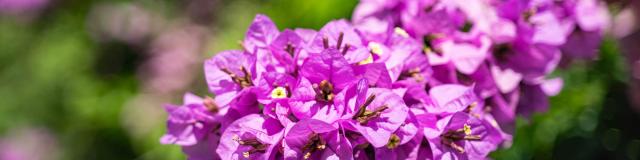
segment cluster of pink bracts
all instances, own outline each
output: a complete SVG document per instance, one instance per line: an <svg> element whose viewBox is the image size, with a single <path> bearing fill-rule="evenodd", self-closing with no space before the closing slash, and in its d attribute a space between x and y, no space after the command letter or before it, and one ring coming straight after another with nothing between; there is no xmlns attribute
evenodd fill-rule
<svg viewBox="0 0 640 160"><path fill-rule="evenodd" d="M185 94L183 106L167 105L168 119L168 133L161 138L161 143L180 145L190 160L204 159L485 159L489 153L510 139L516 115L528 116L533 112L547 110L548 97L557 94L562 86L562 79L548 77L562 59L593 58L609 21L606 6L594 0L568 0L564 1L544 0L362 0L355 10L352 21L342 20L331 21L318 31L307 29L287 29L280 31L267 16L257 15L248 30L240 50L222 51L204 63L204 69L209 91L216 96L202 98L192 94Z"/></svg>

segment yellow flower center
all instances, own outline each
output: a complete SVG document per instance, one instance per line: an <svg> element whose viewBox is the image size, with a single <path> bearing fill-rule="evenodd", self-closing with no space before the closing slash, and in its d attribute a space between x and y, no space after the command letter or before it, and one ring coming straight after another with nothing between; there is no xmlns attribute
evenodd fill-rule
<svg viewBox="0 0 640 160"><path fill-rule="evenodd" d="M392 149L396 148L399 144L400 142L400 138L396 134L392 134L389 139L388 144L386 145L388 149Z"/></svg>
<svg viewBox="0 0 640 160"><path fill-rule="evenodd" d="M276 87L276 88L272 90L271 94L271 98L275 99L280 98L286 98L287 96L287 92L285 88L281 87Z"/></svg>
<svg viewBox="0 0 640 160"><path fill-rule="evenodd" d="M394 30L395 33L405 38L408 38L409 36L407 32L403 29L399 27L395 27Z"/></svg>
<svg viewBox="0 0 640 160"><path fill-rule="evenodd" d="M464 124L463 128L465 135L470 135L471 133L471 128L468 124Z"/></svg>

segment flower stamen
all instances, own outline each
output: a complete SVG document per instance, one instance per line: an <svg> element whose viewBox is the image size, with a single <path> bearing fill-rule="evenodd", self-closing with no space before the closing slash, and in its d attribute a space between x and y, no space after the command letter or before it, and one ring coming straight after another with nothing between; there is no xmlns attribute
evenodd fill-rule
<svg viewBox="0 0 640 160"><path fill-rule="evenodd" d="M462 154L463 153L465 152L464 148L458 145L451 140L449 139L443 139L445 138L441 139L441 143L450 147Z"/></svg>
<svg viewBox="0 0 640 160"><path fill-rule="evenodd" d="M353 118L353 119L358 121L361 125L366 125L371 119L379 117L382 113L384 111L389 108L386 104L379 107L372 111L370 111L366 110L366 107L370 105L375 98L376 96L372 94L366 100L360 107L358 111Z"/></svg>
<svg viewBox="0 0 640 160"><path fill-rule="evenodd" d="M322 42L323 40L323 45L324 49L325 49L329 48L329 44L328 39L327 37L323 37Z"/></svg>
<svg viewBox="0 0 640 160"><path fill-rule="evenodd" d="M265 153L269 145L270 144L264 144L256 139L257 138L253 138L242 140L240 139L238 135L233 135L232 139L237 142L241 145L246 146L250 146L251 148L251 149L242 153L244 158L249 158L250 154L257 153Z"/></svg>
<svg viewBox="0 0 640 160"><path fill-rule="evenodd" d="M424 78L420 72L421 72L421 69L419 68L416 68L412 69L402 72L399 78L400 79L406 79L410 77L414 78L417 82L420 82L424 80Z"/></svg>
<svg viewBox="0 0 640 160"><path fill-rule="evenodd" d="M349 50L351 46L349 44L345 44L345 46L342 51L342 53L341 51L342 55L345 55L348 50Z"/></svg>
<svg viewBox="0 0 640 160"><path fill-rule="evenodd" d="M239 85L243 88L249 87L254 85L251 79L251 75L250 72L248 72L244 66L241 66L240 69L243 72L244 76L242 77L240 77L236 74L232 72L228 69L226 68L222 68L221 70L230 76L235 83Z"/></svg>
<svg viewBox="0 0 640 160"><path fill-rule="evenodd" d="M310 135L309 140L302 149L302 150L304 153L304 159L309 159L312 153L316 151L323 150L326 148L326 141L325 141L321 138L319 134L315 133L314 133Z"/></svg>
<svg viewBox="0 0 640 160"><path fill-rule="evenodd" d="M481 140L481 136L479 135L472 135L472 131L470 125L469 125L465 123L463 127L463 128L453 131L448 131L440 136L441 138L441 143L452 148L461 153L465 152L464 148L460 146L455 143L457 141L463 140L472 141L477 141Z"/></svg>
<svg viewBox="0 0 640 160"><path fill-rule="evenodd" d="M215 104L215 101L210 97L208 96L204 98L203 103L203 104L209 112L214 113L214 114L218 112L219 110L219 108L217 104Z"/></svg>
<svg viewBox="0 0 640 160"><path fill-rule="evenodd" d="M341 47L344 36L344 33L342 32L340 32L339 35L336 46L337 46L338 51Z"/></svg>
<svg viewBox="0 0 640 160"><path fill-rule="evenodd" d="M476 106L477 108L478 103L476 102L471 103L468 107L467 105L467 107L464 111L464 112L469 113L474 109L475 109Z"/></svg>
<svg viewBox="0 0 640 160"><path fill-rule="evenodd" d="M285 46L284 50L292 57L294 57L295 53L295 49L291 43L289 43Z"/></svg>
<svg viewBox="0 0 640 160"><path fill-rule="evenodd" d="M324 80L320 82L319 85L315 85L315 83L313 87L316 92L316 99L320 101L328 102L332 102L332 101L334 97L333 91L334 89L333 85L328 81L326 80Z"/></svg>

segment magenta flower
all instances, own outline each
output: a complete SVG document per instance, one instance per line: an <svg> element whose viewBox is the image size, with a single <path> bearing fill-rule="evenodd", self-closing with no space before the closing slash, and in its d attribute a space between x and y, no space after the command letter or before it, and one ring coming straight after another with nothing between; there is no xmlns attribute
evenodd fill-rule
<svg viewBox="0 0 640 160"><path fill-rule="evenodd" d="M334 49L327 49L319 54L316 53L309 57L302 66L300 74L301 78L298 85L294 88L294 92L301 93L298 95L294 94L291 101L292 111L298 118L302 119L314 117L325 121L331 123L337 119L344 110L333 105L340 102L334 100L337 94L350 85L354 83L355 76L351 67L341 54Z"/></svg>
<svg viewBox="0 0 640 160"><path fill-rule="evenodd" d="M348 21L344 20L335 20L337 21L332 21L327 24L317 33L315 37L311 42L310 46L307 48L309 52L314 53L319 53L326 49L330 48L335 49L341 53L345 54L349 53L349 55L353 54L358 52L352 52L358 49L366 49L360 36L352 25ZM358 62L358 59L348 59L352 62ZM353 57L351 56L345 56L348 57Z"/></svg>
<svg viewBox="0 0 640 160"><path fill-rule="evenodd" d="M284 139L284 159L326 159L331 158L348 159L352 158L350 145L347 140L338 135L338 129L329 124L319 120L311 119L306 119L298 122L290 128L289 127Z"/></svg>
<svg viewBox="0 0 640 160"><path fill-rule="evenodd" d="M255 58L251 55L245 52L233 50L229 51L225 51L218 54L211 59L206 61L204 65L205 77L209 87L209 90L216 95L215 99L217 104L224 107L241 94L248 94L248 89L254 86L254 82L257 78L255 71Z"/></svg>
<svg viewBox="0 0 640 160"><path fill-rule="evenodd" d="M317 89L322 89L325 97L319 97L325 100L330 100L329 92L336 93L340 91L353 83L355 76L353 70L347 61L338 50L332 49L327 49L321 52L323 53L312 54L302 65L300 75L305 78L309 80L312 84L317 84L319 88ZM324 81L324 87L319 85Z"/></svg>
<svg viewBox="0 0 640 160"><path fill-rule="evenodd" d="M424 132L427 139L429 140L434 159L481 159L487 156L489 152L497 148L498 144L502 143L502 136L499 130L487 122L462 112L459 112L452 115L439 119L436 124L436 128L425 128Z"/></svg>
<svg viewBox="0 0 640 160"><path fill-rule="evenodd" d="M278 35L274 41L270 44L269 49L273 55L272 56L274 60L272 68L267 68L267 70L275 70L281 72L288 73L294 75L298 74L299 68L298 68L304 58L308 57L308 53L303 48L308 44L299 34L294 31L287 29ZM283 70L279 70L282 68Z"/></svg>
<svg viewBox="0 0 640 160"><path fill-rule="evenodd" d="M284 131L283 128L277 120L269 118L256 114L252 114L241 118L232 123L224 132L220 138L220 144L215 151L222 159L272 159L275 155L274 149L279 149L278 145L282 139Z"/></svg>
<svg viewBox="0 0 640 160"><path fill-rule="evenodd" d="M291 97L293 93L292 88L298 86L295 78L287 74L280 73L274 72L267 72L256 82L257 86L255 90L258 101L263 104L269 104L273 101L287 99Z"/></svg>
<svg viewBox="0 0 640 160"><path fill-rule="evenodd" d="M353 98L357 98L355 105L348 105L349 108L353 108L353 112L349 114L350 119L346 119L342 124L348 129L360 133L373 147L381 147L387 144L395 131L403 124L408 114L408 109L400 97L390 90L378 88L372 88L365 92L367 96L356 96Z"/></svg>
<svg viewBox="0 0 640 160"><path fill-rule="evenodd" d="M608 21L601 5L593 0L574 0L562 2L509 0L505 1L430 0L426 1L413 0L401 1L362 0L354 12L352 23L346 20L330 21L318 31L307 29L285 29L281 32L266 15L257 15L242 42L242 50L231 50L218 53L204 63L205 77L209 90L216 98L200 98L187 93L183 107L169 106L168 133L160 139L163 144L179 144L190 159L483 159L505 141L510 141L516 118L520 115L528 117L535 112L543 112L549 107L548 97L558 94L562 87L562 79L547 79L563 57L581 57L571 52L587 52L597 46ZM588 45L577 50L578 44Z"/></svg>
<svg viewBox="0 0 640 160"><path fill-rule="evenodd" d="M196 160L219 159L216 155L210 152L218 146L219 133L215 133L221 129L221 122L225 121L223 116L227 113L228 107L220 107L215 104L213 99L208 97L203 99L193 94L188 93L184 95L184 105L180 106L168 105L165 108L169 114L167 125L168 133L161 137L160 142L164 144L173 144L180 145L189 159Z"/></svg>
<svg viewBox="0 0 640 160"><path fill-rule="evenodd" d="M161 143L166 144L174 144L184 146L189 146L194 145L205 137L210 130L216 128L215 122L219 122L222 115L226 113L227 108L221 108L213 103L213 99L209 98L203 99L187 92L184 97L184 105L182 106L166 105L165 109L170 114L167 123L168 133L161 138Z"/></svg>

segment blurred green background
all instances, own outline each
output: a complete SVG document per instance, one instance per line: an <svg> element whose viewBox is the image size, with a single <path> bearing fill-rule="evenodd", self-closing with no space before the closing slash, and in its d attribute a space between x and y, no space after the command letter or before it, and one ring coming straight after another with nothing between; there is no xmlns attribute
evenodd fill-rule
<svg viewBox="0 0 640 160"><path fill-rule="evenodd" d="M243 39L246 29L256 13L263 13L271 17L280 29L299 27L317 29L332 19L349 18L357 0L179 0L102 1L94 0L81 1L63 0L0 0L0 108L0 160L61 159L147 159L151 160L185 159L178 146L161 146L157 140L165 131L164 121L166 116L161 106L166 103L179 103L183 93L189 91L203 95L207 94L201 67L202 61L219 51L239 48L238 41ZM616 38L609 37L602 45L599 59L595 61L580 61L553 74L565 79L565 87L560 95L551 98L552 105L548 113L536 115L530 120L518 119L514 142L509 147L490 154L495 159L640 159L640 114L633 110L629 101L630 83L634 81Z"/></svg>

